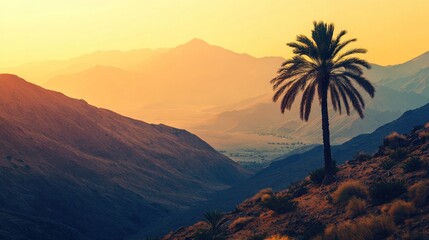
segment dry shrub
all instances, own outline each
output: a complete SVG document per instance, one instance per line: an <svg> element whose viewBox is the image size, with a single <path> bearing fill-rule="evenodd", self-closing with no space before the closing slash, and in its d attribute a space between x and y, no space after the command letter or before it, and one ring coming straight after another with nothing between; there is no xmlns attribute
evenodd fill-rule
<svg viewBox="0 0 429 240"><path fill-rule="evenodd" d="M407 140L407 137L405 135L401 134L400 134L397 132L392 132L392 133L386 136L385 139L389 141L395 140L398 139L403 140Z"/></svg>
<svg viewBox="0 0 429 240"><path fill-rule="evenodd" d="M368 189L366 185L358 181L349 181L342 183L333 194L332 197L335 203L340 204L347 204L347 203L350 199L354 197L363 199L367 197L368 193Z"/></svg>
<svg viewBox="0 0 429 240"><path fill-rule="evenodd" d="M425 181L421 181L416 183L408 188L408 194L410 198L418 208L426 205L429 201L429 181L427 180Z"/></svg>
<svg viewBox="0 0 429 240"><path fill-rule="evenodd" d="M253 220L253 217L243 216L245 217L240 217L234 220L229 226L229 228L233 231L238 231L248 224L250 222Z"/></svg>
<svg viewBox="0 0 429 240"><path fill-rule="evenodd" d="M366 208L366 204L365 200L356 197L352 197L349 201L346 207L346 214L350 217L355 217L365 212Z"/></svg>
<svg viewBox="0 0 429 240"><path fill-rule="evenodd" d="M388 212L391 217L393 218L396 223L400 223L414 214L416 210L413 203L409 202L406 202L402 200L397 200L392 203Z"/></svg>
<svg viewBox="0 0 429 240"><path fill-rule="evenodd" d="M262 206L275 212L278 214L282 214L294 211L297 207L297 202L294 201L289 198L289 196L279 194L278 196L274 194L266 199L263 200L261 204Z"/></svg>
<svg viewBox="0 0 429 240"><path fill-rule="evenodd" d="M425 124L424 127L428 129L429 129L429 122Z"/></svg>
<svg viewBox="0 0 429 240"><path fill-rule="evenodd" d="M283 236L278 234L276 235L274 235L267 238L264 240L291 240L293 239L287 236Z"/></svg>
<svg viewBox="0 0 429 240"><path fill-rule="evenodd" d="M392 234L395 230L395 224L393 220L388 216L384 215L378 216L370 216L361 218L355 221L346 221L336 225L331 225L326 228L322 239L329 240L375 240L384 239Z"/></svg>
<svg viewBox="0 0 429 240"><path fill-rule="evenodd" d="M262 201L262 200L264 196L267 197L267 194L269 196L273 195L273 192L271 188L266 188L261 190L247 201L251 202L255 202Z"/></svg>

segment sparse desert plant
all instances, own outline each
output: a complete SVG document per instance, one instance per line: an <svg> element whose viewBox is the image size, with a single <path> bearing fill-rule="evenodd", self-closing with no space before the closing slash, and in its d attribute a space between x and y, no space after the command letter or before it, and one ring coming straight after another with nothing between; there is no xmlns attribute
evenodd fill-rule
<svg viewBox="0 0 429 240"><path fill-rule="evenodd" d="M324 240L377 240L384 239L392 234L396 229L394 222L389 216L383 215L378 216L372 216L364 217L360 218L355 221L351 221L351 220L340 223L336 225L331 225L326 228L322 238Z"/></svg>
<svg viewBox="0 0 429 240"><path fill-rule="evenodd" d="M403 169L405 173L413 172L418 170L421 169L423 164L422 163L420 159L421 158L413 157L412 158L406 161L402 166Z"/></svg>
<svg viewBox="0 0 429 240"><path fill-rule="evenodd" d="M292 240L291 238L287 236L283 236L279 234L275 235L274 235L267 238L264 240Z"/></svg>
<svg viewBox="0 0 429 240"><path fill-rule="evenodd" d="M368 189L366 185L358 181L349 181L342 183L332 195L333 200L335 204L345 205L351 198L355 197L364 199L367 197L368 193Z"/></svg>
<svg viewBox="0 0 429 240"><path fill-rule="evenodd" d="M389 182L380 182L372 184L369 189L370 196L372 201L376 204L380 204L388 202L398 197L407 191L403 183L399 181L391 181Z"/></svg>
<svg viewBox="0 0 429 240"><path fill-rule="evenodd" d="M386 159L384 160L380 163L380 167L385 170L389 170L394 167L397 163L397 162L390 159Z"/></svg>
<svg viewBox="0 0 429 240"><path fill-rule="evenodd" d="M229 225L229 228L233 231L239 231L241 229L254 219L253 217L244 216L236 219Z"/></svg>
<svg viewBox="0 0 429 240"><path fill-rule="evenodd" d="M297 208L297 204L296 202L291 200L288 196L284 195L272 195L271 197L266 199L262 202L262 206L271 210L279 214L282 214L293 211Z"/></svg>
<svg viewBox="0 0 429 240"><path fill-rule="evenodd" d="M360 215L366 211L366 201L362 199L356 197L352 197L349 201L346 207L346 213L349 217L353 218Z"/></svg>
<svg viewBox="0 0 429 240"><path fill-rule="evenodd" d="M414 214L416 210L414 204L411 202L406 202L402 200L397 200L392 203L388 212L391 217L393 218L396 223L400 223Z"/></svg>
<svg viewBox="0 0 429 240"><path fill-rule="evenodd" d="M220 229L221 224L224 218L224 213L220 212L221 211L213 210L215 211L211 211L204 213L204 220L210 227L210 231L214 232L218 232Z"/></svg>
<svg viewBox="0 0 429 240"><path fill-rule="evenodd" d="M418 208L424 206L429 203L429 180L424 180L426 181L421 181L416 183L408 188L408 194L410 198Z"/></svg>

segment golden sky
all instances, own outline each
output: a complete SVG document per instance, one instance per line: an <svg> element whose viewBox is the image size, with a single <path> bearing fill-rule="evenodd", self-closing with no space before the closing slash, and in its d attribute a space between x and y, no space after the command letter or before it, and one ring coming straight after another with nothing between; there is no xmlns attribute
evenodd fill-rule
<svg viewBox="0 0 429 240"><path fill-rule="evenodd" d="M407 60L429 50L429 0L423 0L282 0L118 0L17 0L9 1L3 0L0 5L0 67L8 67L36 60L65 59L98 50L126 50L144 48L172 47L196 37L231 50L256 56L280 56L287 57L291 54L284 44L293 40L297 34L308 34L312 26L312 20L322 20L335 23L338 28L347 29L350 37L357 37L359 40L356 46L368 48L369 52L366 57L369 61L385 65L399 63Z"/></svg>

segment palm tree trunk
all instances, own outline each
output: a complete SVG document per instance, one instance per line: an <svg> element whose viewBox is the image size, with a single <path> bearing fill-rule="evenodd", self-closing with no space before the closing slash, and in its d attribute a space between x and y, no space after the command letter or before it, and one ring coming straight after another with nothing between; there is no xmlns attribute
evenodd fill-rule
<svg viewBox="0 0 429 240"><path fill-rule="evenodd" d="M327 102L328 100L328 95L327 91L328 89L326 86L322 92L321 106L322 120L323 141L324 151L324 161L325 177L323 181L323 184L327 184L331 183L334 179L334 172L331 154L330 137L329 123L328 106Z"/></svg>

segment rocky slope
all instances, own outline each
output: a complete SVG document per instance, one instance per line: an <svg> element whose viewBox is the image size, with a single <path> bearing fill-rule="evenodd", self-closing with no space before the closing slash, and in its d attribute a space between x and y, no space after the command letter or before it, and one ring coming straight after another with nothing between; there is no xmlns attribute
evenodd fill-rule
<svg viewBox="0 0 429 240"><path fill-rule="evenodd" d="M140 234L158 235L167 231L172 230L184 225L188 225L194 222L205 212L214 208L219 210L228 211L232 209L244 199L248 198L255 194L260 189L267 188L271 188L276 191L287 188L290 184L304 178L310 172L322 166L323 162L323 147L317 146L303 153L298 152L294 152L276 160L267 167L246 180L228 189L214 194L206 201L202 202L190 209L179 213L170 218L165 219L161 222L156 222L143 230ZM332 151L333 157L339 165L350 159L359 152L375 153L379 146L385 136L394 131L401 133L406 133L410 131L413 126L421 125L429 121L429 103L425 106L405 112L401 117L391 122L380 127L370 134L362 134L340 145L333 146Z"/></svg>
<svg viewBox="0 0 429 240"><path fill-rule="evenodd" d="M38 232L47 232L43 239L61 239L68 231L73 236L81 236L71 239L119 239L132 234L156 219L167 216L178 209L183 209L205 198L212 192L224 189L246 178L248 173L231 160L216 151L206 143L191 133L163 125L154 125L121 116L111 111L94 107L81 100L71 99L60 93L50 91L29 83L14 75L0 74L0 190L0 235L2 239L26 239ZM50 233L42 229L52 229Z"/></svg>
<svg viewBox="0 0 429 240"><path fill-rule="evenodd" d="M273 192L269 189L265 189L238 205L234 211L225 214L215 222L220 225L214 228L213 221L211 225L204 221L199 222L192 226L182 228L165 236L163 239L235 239L306 239L347 240L354 239L358 240L407 239L427 239L429 234L429 125L415 127L411 133L403 135L396 133L391 134L386 137L383 144L374 155L360 155L338 167L335 183L327 186L319 185L321 177L316 174L312 174L307 178L280 192Z"/></svg>

